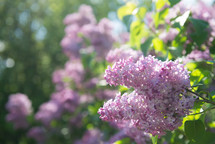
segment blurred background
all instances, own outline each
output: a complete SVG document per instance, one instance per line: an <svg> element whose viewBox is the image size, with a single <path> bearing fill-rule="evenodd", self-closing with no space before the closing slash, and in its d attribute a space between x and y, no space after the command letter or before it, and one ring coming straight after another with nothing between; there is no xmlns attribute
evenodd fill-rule
<svg viewBox="0 0 215 144"><path fill-rule="evenodd" d="M86 4L91 5L98 21L103 17L107 17L117 15L115 13L119 6L123 4L123 2L119 0L64 0L59 1L55 0L1 0L0 3L0 108L0 144L11 143L19 143L19 138L21 133L14 131L12 125L6 122L5 121L6 110L4 108L10 94L19 92L28 95L31 100L35 111L36 111L41 103L48 100L50 95L54 90L54 86L51 79L52 73L55 69L63 67L64 64L67 59L65 55L63 54L60 46L60 42L64 35L64 28L63 19L68 14L77 11L81 4Z"/></svg>

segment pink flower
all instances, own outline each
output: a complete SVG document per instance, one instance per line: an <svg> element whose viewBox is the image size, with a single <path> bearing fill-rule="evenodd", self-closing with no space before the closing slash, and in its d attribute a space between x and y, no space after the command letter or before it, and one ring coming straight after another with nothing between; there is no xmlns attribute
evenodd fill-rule
<svg viewBox="0 0 215 144"><path fill-rule="evenodd" d="M101 115L100 118L105 121L114 122L118 124L122 123L125 120L131 123L132 127L140 129L144 131L153 135L157 135L161 136L165 134L165 131L169 130L171 131L175 129L182 124L181 118L187 114L189 114L189 109L192 108L195 99L191 96L187 96L185 89L190 87L189 72L185 69L183 65L177 62L169 61L161 62L163 61L158 60L151 56L146 57L142 57L136 62L131 58L126 60L122 60L115 62L111 69L110 65L105 72L105 78L107 82L111 85L123 85L129 87L133 87L134 91L129 94L126 93L121 96L121 94L117 94L115 98L110 100L105 103L103 107L99 109L98 113Z"/></svg>
<svg viewBox="0 0 215 144"><path fill-rule="evenodd" d="M10 95L9 100L6 105L6 109L10 112L9 113L6 118L7 120L8 121L14 123L16 129L21 128L26 128L28 125L26 118L27 116L31 114L32 110L31 102L26 95L19 93L15 94Z"/></svg>
<svg viewBox="0 0 215 144"><path fill-rule="evenodd" d="M43 143L45 141L46 137L45 133L46 135L46 133L44 128L42 127L34 127L29 130L27 135L29 135L27 136L34 139L39 143Z"/></svg>

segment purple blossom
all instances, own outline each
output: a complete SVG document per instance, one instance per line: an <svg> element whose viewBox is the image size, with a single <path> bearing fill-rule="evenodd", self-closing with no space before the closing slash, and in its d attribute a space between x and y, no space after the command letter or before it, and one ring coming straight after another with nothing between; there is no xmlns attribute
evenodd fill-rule
<svg viewBox="0 0 215 144"><path fill-rule="evenodd" d="M60 117L62 113L62 109L58 102L53 100L51 100L41 105L38 112L36 113L35 118L37 120L42 122L45 126L49 126L51 121L60 118Z"/></svg>
<svg viewBox="0 0 215 144"><path fill-rule="evenodd" d="M84 78L85 72L82 64L80 60L73 61L69 60L71 61L67 61L67 63L65 65L65 69L67 77L71 79L71 80L75 82L76 85L80 85Z"/></svg>
<svg viewBox="0 0 215 144"><path fill-rule="evenodd" d="M109 19L105 18L103 18L103 20L102 18L98 24L98 28L99 28L101 33L108 33L112 32L113 28L113 24Z"/></svg>
<svg viewBox="0 0 215 144"><path fill-rule="evenodd" d="M111 137L108 141L109 142L105 142L105 144L113 144L113 143L126 137L128 136L126 135L124 130L122 130L120 131Z"/></svg>
<svg viewBox="0 0 215 144"><path fill-rule="evenodd" d="M87 5L81 5L79 9L78 13L76 13L70 14L65 17L64 22L65 25L78 24L80 26L82 26L86 24L91 24L89 23L95 24L96 22L96 20L93 14L93 11L91 7Z"/></svg>
<svg viewBox="0 0 215 144"><path fill-rule="evenodd" d="M126 45L125 45L121 46L122 47L116 49L110 50L106 57L106 60L111 63L119 61L120 59L129 58L130 56L134 57L132 58L137 61L140 56L143 55L141 51L137 51L130 48Z"/></svg>
<svg viewBox="0 0 215 144"><path fill-rule="evenodd" d="M126 32L122 32L124 33L120 33L119 35L119 39L118 42L119 40L121 44L125 44L125 43L129 42L130 38L130 33Z"/></svg>
<svg viewBox="0 0 215 144"><path fill-rule="evenodd" d="M76 59L80 57L80 51L83 47L84 48L88 50L92 48L97 54L97 58L104 58L107 52L112 48L113 42L115 42L115 39L112 33L112 22L106 18L102 19L97 25L91 7L87 6L88 5L83 5L79 7L79 12L68 15L64 20L64 23L66 26L65 30L66 34L62 41L61 40L61 45L65 54L71 59ZM90 47L87 41L89 40L90 44Z"/></svg>
<svg viewBox="0 0 215 144"><path fill-rule="evenodd" d="M36 143L44 143L46 138L46 133L44 128L42 127L32 127L28 132L27 136L31 138L32 138L38 142Z"/></svg>
<svg viewBox="0 0 215 144"><path fill-rule="evenodd" d="M52 76L52 81L55 85L57 91L63 90L64 88L69 86L68 83L64 82L64 78L66 77L66 73L65 70L62 69L54 71L53 75Z"/></svg>
<svg viewBox="0 0 215 144"><path fill-rule="evenodd" d="M55 93L53 93L51 97L53 101L57 101L59 104L63 109L63 110L71 112L71 113L74 112L79 103L79 95L75 92L72 90L68 88L67 88L63 90Z"/></svg>
<svg viewBox="0 0 215 144"><path fill-rule="evenodd" d="M114 97L117 92L116 90L111 90L105 89L107 90L98 90L95 94L95 95L97 98L102 100L107 99L107 100Z"/></svg>
<svg viewBox="0 0 215 144"><path fill-rule="evenodd" d="M184 116L189 113L189 109L192 108L195 99L189 95L187 98L185 88L190 88L189 73L182 64L178 64L178 62L168 61L163 62L158 60L151 56L145 57L142 56L136 63L132 58L125 60L124 59L117 62L111 67L109 66L105 73L105 78L107 82L111 85L123 85L129 87L133 87L134 91L129 94L126 93L121 96L121 94L117 94L115 98L110 100L105 103L103 107L99 109L98 113L102 116L99 117L103 120L111 122L120 123L125 120L130 121L132 126L142 130L153 135L157 135L161 136L165 134L165 131L169 130L171 131L175 129L182 124L182 120L180 118Z"/></svg>
<svg viewBox="0 0 215 144"><path fill-rule="evenodd" d="M80 57L80 55L79 51L83 46L82 40L81 39L76 37L72 37L71 35L66 35L61 42L61 45L63 49L63 51L66 55L72 59L76 59L76 58Z"/></svg>
<svg viewBox="0 0 215 144"><path fill-rule="evenodd" d="M84 125L82 123L83 115L84 114L80 113L76 116L71 118L69 122L69 123L71 127L72 128L73 127L77 127L79 128Z"/></svg>
<svg viewBox="0 0 215 144"><path fill-rule="evenodd" d="M139 129L131 126L130 127L128 123L128 126L125 126L123 130L126 135L134 139L137 144L145 144L151 141L149 134L148 134L142 130Z"/></svg>
<svg viewBox="0 0 215 144"><path fill-rule="evenodd" d="M185 64L193 61L196 62L204 61L205 59L205 61L209 60L213 60L211 56L210 57L210 53L209 50L204 51L194 50L189 54L187 55L183 61L184 64L185 62Z"/></svg>
<svg viewBox="0 0 215 144"><path fill-rule="evenodd" d="M86 94L81 95L80 98L80 104L86 104L90 103L94 101L94 97L91 95L86 93Z"/></svg>
<svg viewBox="0 0 215 144"><path fill-rule="evenodd" d="M84 83L83 82L83 87L87 89L91 89L96 88L97 83L99 82L99 78L95 77L93 78L92 78Z"/></svg>
<svg viewBox="0 0 215 144"><path fill-rule="evenodd" d="M82 34L88 39L90 40L91 44L96 52L98 57L105 57L107 53L112 47L113 44L115 40L111 32L112 31L106 31L110 29L109 27L107 28L107 25L102 24L98 25L88 24L89 25L84 25L81 30Z"/></svg>
<svg viewBox="0 0 215 144"><path fill-rule="evenodd" d="M170 28L168 32L164 32L159 35L159 38L163 40L165 43L173 41L178 34L180 32L178 30L174 28Z"/></svg>
<svg viewBox="0 0 215 144"><path fill-rule="evenodd" d="M70 60L65 64L65 68L60 70L56 70L53 74L52 79L53 82L56 86L56 90L59 91L64 90L62 89L68 88L71 84L72 81L76 86L76 87L80 87L82 82L84 78L85 72L82 63L81 64L80 60Z"/></svg>
<svg viewBox="0 0 215 144"><path fill-rule="evenodd" d="M102 138L102 134L99 129L92 129L87 131L86 131L84 135L81 140L75 142L75 144L101 144L103 143Z"/></svg>
<svg viewBox="0 0 215 144"><path fill-rule="evenodd" d="M6 117L7 121L14 123L16 129L21 128L26 128L28 125L26 118L27 116L31 114L32 110L31 102L26 95L19 93L15 94L13 94L9 96L9 100L6 105L6 109L10 112L9 113Z"/></svg>

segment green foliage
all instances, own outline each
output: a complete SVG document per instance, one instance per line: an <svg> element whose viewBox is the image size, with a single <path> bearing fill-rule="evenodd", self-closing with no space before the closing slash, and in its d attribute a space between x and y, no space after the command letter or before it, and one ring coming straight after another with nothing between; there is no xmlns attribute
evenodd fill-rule
<svg viewBox="0 0 215 144"><path fill-rule="evenodd" d="M171 8L172 7L181 1L182 0L168 0L170 3Z"/></svg>
<svg viewBox="0 0 215 144"><path fill-rule="evenodd" d="M185 132L187 137L191 140L195 142L199 141L204 136L205 132L205 127L201 120L196 120L192 121L186 121L184 127Z"/></svg>
<svg viewBox="0 0 215 144"><path fill-rule="evenodd" d="M128 15L132 15L134 10L136 7L137 6L133 3L127 3L126 5L119 8L117 14L118 14L118 18L122 20L124 16Z"/></svg>
<svg viewBox="0 0 215 144"><path fill-rule="evenodd" d="M169 11L169 8L166 8L161 11L159 12L156 12L154 18L155 28L159 28L157 27L161 24L164 24L165 23L164 19L167 15Z"/></svg>
<svg viewBox="0 0 215 144"><path fill-rule="evenodd" d="M208 30L209 26L208 22L202 20L191 18L189 18L189 20L192 24L194 27L194 31L191 35L192 40L197 43L197 45L201 46L201 44L203 44L208 38Z"/></svg>
<svg viewBox="0 0 215 144"><path fill-rule="evenodd" d="M116 144L131 144L131 142L130 138L126 138L119 140L113 143Z"/></svg>
<svg viewBox="0 0 215 144"><path fill-rule="evenodd" d="M149 39L148 37L142 45L141 43L141 51L143 52L144 56L146 56L148 52L148 50L150 47L152 43L153 37L149 37Z"/></svg>
<svg viewBox="0 0 215 144"><path fill-rule="evenodd" d="M131 25L130 32L131 30L130 41L132 46L136 46L139 50L141 44L141 40L146 34L147 36L147 31L145 31L145 24L139 21L134 21Z"/></svg>
<svg viewBox="0 0 215 144"><path fill-rule="evenodd" d="M169 0L157 0L156 3L156 10L158 10L164 7L166 3L167 5L168 1Z"/></svg>
<svg viewBox="0 0 215 144"><path fill-rule="evenodd" d="M152 138L152 142L153 144L157 144L158 138L157 134L156 136L153 136Z"/></svg>

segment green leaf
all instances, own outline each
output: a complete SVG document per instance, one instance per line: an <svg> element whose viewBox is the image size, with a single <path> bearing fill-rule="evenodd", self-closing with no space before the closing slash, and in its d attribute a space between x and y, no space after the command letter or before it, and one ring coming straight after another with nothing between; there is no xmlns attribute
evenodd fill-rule
<svg viewBox="0 0 215 144"><path fill-rule="evenodd" d="M157 28L159 24L164 24L165 23L164 18L168 15L169 9L170 8L166 8L162 10L163 11L157 12L155 13L154 18L155 27Z"/></svg>
<svg viewBox="0 0 215 144"><path fill-rule="evenodd" d="M209 64L212 64L210 63L215 64L215 61L211 60L207 60L209 61L205 61Z"/></svg>
<svg viewBox="0 0 215 144"><path fill-rule="evenodd" d="M131 144L131 142L130 138L126 138L119 140L113 143L116 144Z"/></svg>
<svg viewBox="0 0 215 144"><path fill-rule="evenodd" d="M153 37L149 37L149 39L148 37L142 45L141 43L141 51L143 52L144 56L146 56L149 48L150 48L150 47L152 43Z"/></svg>
<svg viewBox="0 0 215 144"><path fill-rule="evenodd" d="M192 24L195 32L194 32L190 35L193 41L197 43L197 45L201 46L201 44L203 44L208 38L208 33L209 23L205 21L199 19L189 18L189 20Z"/></svg>
<svg viewBox="0 0 215 144"><path fill-rule="evenodd" d="M132 22L132 23L130 27L131 36L130 34L131 37L130 38L131 46L135 46L139 49L141 44L141 40L144 36L148 35L148 32L145 28L145 24L139 21L136 21Z"/></svg>
<svg viewBox="0 0 215 144"><path fill-rule="evenodd" d="M137 8L135 9L136 11L135 15L140 21L144 18L147 11L148 10L144 7L139 7L141 8Z"/></svg>
<svg viewBox="0 0 215 144"><path fill-rule="evenodd" d="M128 15L132 15L133 12L136 7L137 6L133 3L129 2L127 3L126 4L126 5L119 8L117 12L117 14L120 20L122 20L124 16Z"/></svg>
<svg viewBox="0 0 215 144"><path fill-rule="evenodd" d="M125 17L124 15L122 22L123 20L123 22L126 26L127 30L130 31L130 26L134 18L134 16L132 15L126 15Z"/></svg>
<svg viewBox="0 0 215 144"><path fill-rule="evenodd" d="M181 1L182 0L169 0L170 4L170 7L172 7Z"/></svg>
<svg viewBox="0 0 215 144"><path fill-rule="evenodd" d="M188 138L189 139L194 142L196 142L200 140L202 140L200 139L204 136L205 132L205 127L202 121L201 120L197 120L191 121L189 120L185 122L184 129L185 133Z"/></svg>
<svg viewBox="0 0 215 144"><path fill-rule="evenodd" d="M212 41L212 46L210 48L210 52L211 54L215 54L215 40Z"/></svg>
<svg viewBox="0 0 215 144"><path fill-rule="evenodd" d="M152 41L154 49L156 50L154 51L161 52L165 55L167 52L165 49L165 46L162 40L158 38L154 38Z"/></svg>
<svg viewBox="0 0 215 144"><path fill-rule="evenodd" d="M215 94L215 90L209 93L211 94L209 95L214 96Z"/></svg>
<svg viewBox="0 0 215 144"><path fill-rule="evenodd" d="M152 138L152 142L153 144L157 144L158 138L157 134L156 136L153 136Z"/></svg>
<svg viewBox="0 0 215 144"><path fill-rule="evenodd" d="M156 10L158 10L162 8L164 6L166 5L164 4L168 4L168 0L157 0L156 3Z"/></svg>

